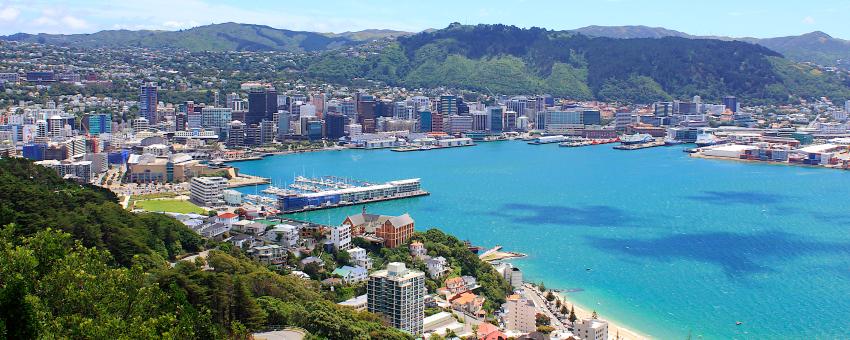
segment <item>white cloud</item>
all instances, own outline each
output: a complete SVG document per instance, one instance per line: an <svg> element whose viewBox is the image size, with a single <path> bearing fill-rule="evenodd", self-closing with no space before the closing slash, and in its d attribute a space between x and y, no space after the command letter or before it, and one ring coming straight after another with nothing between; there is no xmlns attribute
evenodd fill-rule
<svg viewBox="0 0 850 340"><path fill-rule="evenodd" d="M805 16L802 21L804 24L808 24L810 25L815 23L817 21L811 16Z"/></svg>
<svg viewBox="0 0 850 340"><path fill-rule="evenodd" d="M53 18L49 16L42 16L37 18L31 23L36 26L54 26L58 25L58 22Z"/></svg>
<svg viewBox="0 0 850 340"><path fill-rule="evenodd" d="M61 20L62 23L70 28L74 30L78 30L87 28L89 26L87 22L85 20L81 19L69 15L65 15Z"/></svg>
<svg viewBox="0 0 850 340"><path fill-rule="evenodd" d="M17 8L11 7L7 7L0 10L0 21L12 21L18 18L21 12Z"/></svg>

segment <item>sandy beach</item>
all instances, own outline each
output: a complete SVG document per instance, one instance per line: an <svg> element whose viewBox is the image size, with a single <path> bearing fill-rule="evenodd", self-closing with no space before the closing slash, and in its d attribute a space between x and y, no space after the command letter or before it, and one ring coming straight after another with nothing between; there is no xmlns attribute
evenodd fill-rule
<svg viewBox="0 0 850 340"><path fill-rule="evenodd" d="M651 337L640 333L632 329L630 329L615 321L608 318L604 315L598 315L599 319L607 321L609 328L608 332L610 340L642 340L651 339ZM593 310L584 307L567 298L563 293L555 293L556 298L560 300L562 304L570 307L574 307L576 316L580 319L585 318L591 318ZM543 295L537 289L535 292L541 296ZM538 287L534 284L530 284L536 289Z"/></svg>

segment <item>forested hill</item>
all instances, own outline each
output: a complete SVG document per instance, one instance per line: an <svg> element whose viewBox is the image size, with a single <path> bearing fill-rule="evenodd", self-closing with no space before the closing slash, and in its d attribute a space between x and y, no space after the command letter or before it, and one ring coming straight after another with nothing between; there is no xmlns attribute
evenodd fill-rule
<svg viewBox="0 0 850 340"><path fill-rule="evenodd" d="M231 248L226 244L208 244L183 224L163 215L151 213L137 215L122 209L109 191L62 180L52 171L22 159L0 159L0 339L247 339L252 332L275 326L295 326L308 330L311 339L409 339L408 335L383 325L376 315L336 306L315 282L276 273L245 257L241 249ZM186 253L201 250L212 245L206 260L180 261L173 268L167 264ZM204 263L213 269L203 271Z"/></svg>
<svg viewBox="0 0 850 340"><path fill-rule="evenodd" d="M140 47L159 49L178 49L192 51L271 51L304 52L320 51L359 44L359 39L366 37L381 37L375 34L391 35L391 32L352 32L332 36L320 33L279 29L263 25L232 23L221 23L201 26L181 31L127 30L108 30L90 34L28 34L22 33L1 37L2 40L30 42L62 46L71 46L87 48L109 48Z"/></svg>
<svg viewBox="0 0 850 340"><path fill-rule="evenodd" d="M444 29L398 38L398 44L384 49L380 55L356 63L331 53L307 69L311 75L334 80L343 80L355 77L368 77L410 87L427 87L448 86L503 94L526 93L546 93L578 99L620 100L641 103L699 95L711 101L726 95L736 95L752 103L789 101L789 96L827 96L834 99L850 98L847 79L817 72L808 67L791 62L778 53L764 47L743 42L668 37L657 39L634 39L592 38L581 34L536 28L526 29L503 25L480 25L472 26L453 24Z"/></svg>

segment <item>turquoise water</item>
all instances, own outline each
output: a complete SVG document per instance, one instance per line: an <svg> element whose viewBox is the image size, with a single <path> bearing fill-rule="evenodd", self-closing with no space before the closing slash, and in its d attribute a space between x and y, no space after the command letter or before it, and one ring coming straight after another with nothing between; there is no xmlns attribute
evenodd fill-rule
<svg viewBox="0 0 850 340"><path fill-rule="evenodd" d="M503 245L508 250L526 253L530 257L517 261L527 279L562 289L581 288L585 291L569 294L575 301L633 329L664 339L685 339L690 331L695 339L846 338L850 335L850 227L850 172L690 158L678 146L633 151L612 150L610 145L579 148L561 148L556 145L531 146L521 142L494 142L473 147L422 152L358 151L322 152L270 157L263 160L234 163L244 173L274 178L277 183L292 179L294 174L349 176L374 182L419 177L430 196L368 205L369 212L388 214L412 213L418 229L436 227L481 246ZM295 215L321 223L340 223L347 214L359 212L359 206ZM256 188L242 188L253 194Z"/></svg>

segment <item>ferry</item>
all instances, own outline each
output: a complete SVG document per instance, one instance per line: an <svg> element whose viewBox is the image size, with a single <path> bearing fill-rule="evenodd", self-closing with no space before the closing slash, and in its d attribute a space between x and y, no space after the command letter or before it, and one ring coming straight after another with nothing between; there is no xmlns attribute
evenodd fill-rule
<svg viewBox="0 0 850 340"><path fill-rule="evenodd" d="M696 140L695 143L698 147L702 147L714 145L718 143L718 140L716 136L712 134L708 133L703 133L698 135Z"/></svg>
<svg viewBox="0 0 850 340"><path fill-rule="evenodd" d="M630 145L647 143L655 141L654 137L648 134L634 134L632 135L625 135L620 141L622 145Z"/></svg>
<svg viewBox="0 0 850 340"><path fill-rule="evenodd" d="M666 137L664 140L664 144L668 146L670 146L684 144L684 142L670 137Z"/></svg>
<svg viewBox="0 0 850 340"><path fill-rule="evenodd" d="M538 145L555 143L559 143L567 141L567 137L566 137L562 135L556 135L552 136L543 136L536 138L531 142L528 142L528 144L533 145Z"/></svg>

